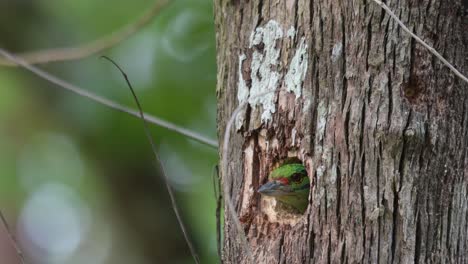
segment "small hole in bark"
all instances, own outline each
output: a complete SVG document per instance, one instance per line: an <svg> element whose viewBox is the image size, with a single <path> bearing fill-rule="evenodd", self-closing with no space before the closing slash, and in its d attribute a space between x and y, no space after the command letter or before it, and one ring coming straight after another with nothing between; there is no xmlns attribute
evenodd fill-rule
<svg viewBox="0 0 468 264"><path fill-rule="evenodd" d="M259 187L258 191L261 195L261 209L268 217L271 222L281 222L290 224L294 224L299 220L306 210L309 203L308 199L310 190L310 180L305 166L299 158L294 157L282 161L276 164L270 172L264 183Z"/></svg>
<svg viewBox="0 0 468 264"><path fill-rule="evenodd" d="M420 96L424 89L424 85L422 81L418 78L414 76L411 76L409 81L407 83L403 85L402 90L405 97L410 103L415 104Z"/></svg>
<svg viewBox="0 0 468 264"><path fill-rule="evenodd" d="M259 52L259 53L263 53L265 45L263 42L260 42L260 43L254 46Z"/></svg>

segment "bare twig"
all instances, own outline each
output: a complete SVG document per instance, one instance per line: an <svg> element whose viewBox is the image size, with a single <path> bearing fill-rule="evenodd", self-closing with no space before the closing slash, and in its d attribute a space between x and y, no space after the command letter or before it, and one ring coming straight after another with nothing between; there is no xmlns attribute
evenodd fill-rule
<svg viewBox="0 0 468 264"><path fill-rule="evenodd" d="M0 218L4 227L5 227L8 236L11 243L15 249L18 257L20 260L22 264L25 264L25 258L20 248L17 243L15 236L13 234L12 230L11 230L7 220L3 213L1 209L0 210Z"/></svg>
<svg viewBox="0 0 468 264"><path fill-rule="evenodd" d="M108 60L115 65L122 74L131 92L139 111L140 117L143 122L145 134L151 146L152 151L154 155L156 163L164 179L167 191L170 197L172 207L174 211L185 239L185 240L196 263L200 263L199 258L194 246L189 237L178 208L172 188L169 183L169 180L166 173L162 162L161 161L156 149L156 146L150 133L148 125L144 117L143 111L141 105L131 84L125 72L121 69L119 65L111 59L105 56L101 57Z"/></svg>
<svg viewBox="0 0 468 264"><path fill-rule="evenodd" d="M36 75L44 79L76 94L118 111L126 113L139 118L139 114L136 110L129 108L117 103L76 86L54 76L32 65L30 65L25 61L0 48L0 55L6 58L10 61L30 71ZM164 120L145 113L143 114L146 121L153 124L167 129L180 134L204 144L214 148L218 146L216 141L208 138L197 133Z"/></svg>
<svg viewBox="0 0 468 264"><path fill-rule="evenodd" d="M40 64L53 62L75 60L84 58L104 51L127 39L132 35L151 22L170 1L168 0L156 0L151 8L135 22L131 23L119 30L101 38L75 47L62 48L36 51L16 55L20 57L29 64ZM0 59L0 65L5 66L17 66L17 64L9 60Z"/></svg>
<svg viewBox="0 0 468 264"><path fill-rule="evenodd" d="M374 0L374 2L380 6L389 14L391 18L395 20L402 29L409 34L417 41L430 51L430 52L443 62L452 72L460 78L467 83L468 83L468 78L465 76L460 72L451 64L439 53L433 48L429 45L427 44L420 38L415 34L408 29L403 23L391 10L386 4L378 0Z"/></svg>

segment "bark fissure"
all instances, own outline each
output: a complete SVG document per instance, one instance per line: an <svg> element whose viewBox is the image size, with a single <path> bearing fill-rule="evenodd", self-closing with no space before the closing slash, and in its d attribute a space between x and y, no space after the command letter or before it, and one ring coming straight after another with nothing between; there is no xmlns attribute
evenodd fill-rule
<svg viewBox="0 0 468 264"><path fill-rule="evenodd" d="M387 124L387 129L388 131L391 124L393 107L393 96L392 87L393 89L392 82L392 77L390 73L388 73L388 105Z"/></svg>
<svg viewBox="0 0 468 264"><path fill-rule="evenodd" d="M366 211L365 192L364 188L365 184L366 174L365 170L366 166L366 154L364 146L365 125L366 115L366 104L364 101L362 107L361 118L359 140L360 163L360 177L361 175L360 184L361 213L362 229L363 245L363 250L365 253L367 249L366 244L367 241L366 236ZM364 254L363 257L364 259Z"/></svg>
<svg viewBox="0 0 468 264"><path fill-rule="evenodd" d="M337 203L335 212L337 219L337 229L339 233L340 235L341 233L341 213L340 215L341 207L341 184L342 186L341 171L339 165L337 168L336 191L337 189ZM338 155L337 164L341 164L341 156L339 152Z"/></svg>
<svg viewBox="0 0 468 264"><path fill-rule="evenodd" d="M397 189L397 186L393 186L393 197L394 201L393 206L392 229L391 250L391 256L392 262L395 262L396 256L396 252L398 240L397 234L398 230L398 215L399 197Z"/></svg>
<svg viewBox="0 0 468 264"><path fill-rule="evenodd" d="M418 214L416 216L416 226L415 245L415 250L414 259L414 263L419 263L421 251L421 241L422 237L421 230L421 219L418 212Z"/></svg>
<svg viewBox="0 0 468 264"><path fill-rule="evenodd" d="M377 192L376 193L376 203L377 201L376 207L379 210L385 210L381 208L383 205L381 202L384 196L385 195L379 196L381 195L380 190L381 172L381 164L382 148L382 144L379 140L378 145L378 147L377 152L378 152L376 168L377 188L376 187ZM380 263L381 238L381 216L380 211L377 220L378 223L377 228L377 263Z"/></svg>
<svg viewBox="0 0 468 264"><path fill-rule="evenodd" d="M331 259L332 250L331 246L332 242L331 238L331 234L329 234L328 237L328 241L327 256L327 263L330 264L331 264L332 260Z"/></svg>
<svg viewBox="0 0 468 264"><path fill-rule="evenodd" d="M343 17L341 26L342 36L342 50L343 48L342 55L342 65L343 83L342 94L342 98L341 102L342 106L341 112L343 112L344 111L345 103L347 99L347 88L346 67L346 53L347 55L346 48L346 27L345 25L346 17L344 14L342 9L341 8L341 13Z"/></svg>
<svg viewBox="0 0 468 264"><path fill-rule="evenodd" d="M278 260L278 264L280 264L284 262L283 255L282 256L283 251L284 241L284 235L281 235L281 237L279 243Z"/></svg>

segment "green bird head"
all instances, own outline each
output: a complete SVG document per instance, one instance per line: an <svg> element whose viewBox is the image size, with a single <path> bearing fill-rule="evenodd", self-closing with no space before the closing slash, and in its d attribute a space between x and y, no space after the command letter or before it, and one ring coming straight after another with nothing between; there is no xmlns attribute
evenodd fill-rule
<svg viewBox="0 0 468 264"><path fill-rule="evenodd" d="M295 163L293 164L286 164L279 167L272 171L269 176L269 181L258 189L258 192L263 195L275 197L278 200L293 207L302 213L307 209L310 186L310 181L305 168L302 164Z"/></svg>

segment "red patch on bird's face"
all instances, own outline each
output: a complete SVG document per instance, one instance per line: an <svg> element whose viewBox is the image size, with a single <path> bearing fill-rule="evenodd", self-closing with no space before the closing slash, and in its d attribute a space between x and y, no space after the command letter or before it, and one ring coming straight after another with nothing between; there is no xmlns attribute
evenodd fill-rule
<svg viewBox="0 0 468 264"><path fill-rule="evenodd" d="M288 185L289 184L289 180L286 178L279 178L275 180L278 181L285 185Z"/></svg>

